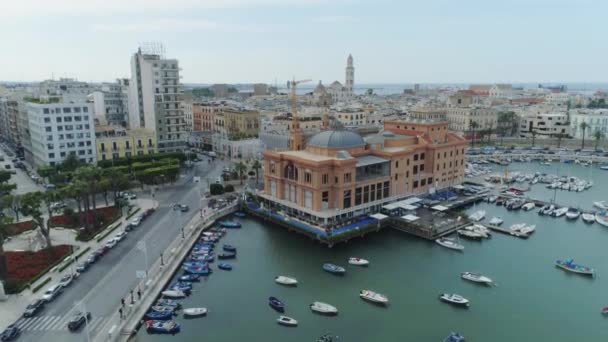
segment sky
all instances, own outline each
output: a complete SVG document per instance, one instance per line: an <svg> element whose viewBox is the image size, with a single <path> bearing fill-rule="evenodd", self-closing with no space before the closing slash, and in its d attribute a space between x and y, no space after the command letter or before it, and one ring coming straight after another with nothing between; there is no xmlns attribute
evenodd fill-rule
<svg viewBox="0 0 608 342"><path fill-rule="evenodd" d="M37 81L56 77L71 77L83 81L107 81L130 76L130 57L143 42L159 42L164 45L167 57L179 59L184 83L240 83L259 82L284 84L290 78L343 82L347 55L352 53L355 66L355 83L576 82L608 82L608 48L605 15L608 11L608 1L592 0L330 0L0 0L0 28L2 43L0 50L0 81Z"/></svg>

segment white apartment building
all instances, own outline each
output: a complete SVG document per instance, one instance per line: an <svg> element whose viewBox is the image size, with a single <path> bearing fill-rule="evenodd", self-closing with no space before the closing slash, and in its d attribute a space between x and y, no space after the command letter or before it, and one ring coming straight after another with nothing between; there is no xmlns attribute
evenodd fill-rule
<svg viewBox="0 0 608 342"><path fill-rule="evenodd" d="M128 125L129 115L129 102L128 98L129 88L129 79L117 79L117 83L103 83L100 90L93 92L91 96L94 104L94 112L96 117L103 117L106 124L125 127Z"/></svg>
<svg viewBox="0 0 608 342"><path fill-rule="evenodd" d="M529 115L521 117L519 133L521 137L532 137L533 133L531 132L535 132L537 138L548 137L553 137L558 134L562 134L569 137L571 134L569 118L566 113L543 113L541 114Z"/></svg>
<svg viewBox="0 0 608 342"><path fill-rule="evenodd" d="M185 130L189 132L193 130L193 101L191 100L186 100L181 102L181 107L183 111L184 115L185 125L186 123Z"/></svg>
<svg viewBox="0 0 608 342"><path fill-rule="evenodd" d="M159 152L181 151L185 148L187 138L186 123L184 113L181 107L182 87L180 80L178 59L165 59L160 53L153 51L144 51L140 48L131 58L131 70L129 124L131 128L147 128L155 130Z"/></svg>
<svg viewBox="0 0 608 342"><path fill-rule="evenodd" d="M36 165L56 165L65 159L68 155L73 154L83 162L96 163L95 131L93 113L93 104L83 98L79 101L64 101L58 98L52 98L60 101L47 101L55 103L45 103L44 99L40 101L29 100L26 105L28 117L31 146L30 154L26 153L26 159Z"/></svg>
<svg viewBox="0 0 608 342"><path fill-rule="evenodd" d="M597 130L604 134L604 136L608 136L608 109L581 109L572 111L570 115L571 119L570 127L572 136L580 140L583 136L583 131L580 126L583 121L589 126L585 130L585 138L591 138Z"/></svg>
<svg viewBox="0 0 608 342"><path fill-rule="evenodd" d="M449 124L449 130L457 132L463 135L467 135L471 130L473 121L477 124L476 130L482 130L491 128L496 129L497 125L497 118L498 116L496 110L491 108L479 107L449 107L447 110L446 117Z"/></svg>
<svg viewBox="0 0 608 342"><path fill-rule="evenodd" d="M513 96L513 89L511 84L493 84L489 89L489 94L488 94L490 98L500 98L505 99L512 98Z"/></svg>

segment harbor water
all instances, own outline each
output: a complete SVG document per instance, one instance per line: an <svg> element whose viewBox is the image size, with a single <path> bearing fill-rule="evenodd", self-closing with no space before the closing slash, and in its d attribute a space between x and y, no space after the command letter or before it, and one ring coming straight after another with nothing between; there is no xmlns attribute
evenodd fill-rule
<svg viewBox="0 0 608 342"><path fill-rule="evenodd" d="M527 240L495 233L492 239L480 242L461 240L465 247L464 252L449 250L434 243L388 229L329 248L302 236L251 218L234 218L243 224L242 229L230 230L219 244L227 243L238 247L238 259L228 261L235 267L232 271L218 270L213 263L214 273L200 283L195 283L193 294L182 302L184 307L208 307L208 317L187 320L180 315L177 319L183 329L176 337L149 334L142 329L138 334L138 341L178 340L183 341L315 341L321 334L330 333L340 336L340 341L441 341L451 331L461 332L470 341L510 342L515 341L608 341L608 317L601 316L600 309L608 304L608 265L607 261L608 229L597 224L585 224L580 218L575 221L539 216L536 210L510 212L493 204L480 203L466 211L486 210L486 221L494 215L505 219L504 226L523 222L536 225L536 232ZM584 192L557 191L557 202L591 210L593 201L608 199L608 171L555 163L551 167L534 163L514 163L508 169L574 176L593 180L596 185ZM580 264L595 268L596 276L592 278L564 272L554 266L555 260L570 257ZM279 315L267 305L269 296L276 296L286 303L285 315L300 321L296 328L281 327L275 322ZM386 308L360 300L358 294L361 289L370 289L388 296L390 303ZM453 307L439 301L438 295L443 292L460 294L472 301L469 309ZM464 281L459 274L465 271L479 272L492 278L498 286L487 287ZM310 311L309 306L315 300L335 305L340 313L334 317L324 317ZM551 200L555 192L538 183L526 195L545 200ZM336 276L323 271L321 265L328 261L346 267L345 276ZM298 286L290 289L273 282L276 275L288 275L298 279ZM365 258L371 261L370 267L350 266L346 261L353 256Z"/></svg>

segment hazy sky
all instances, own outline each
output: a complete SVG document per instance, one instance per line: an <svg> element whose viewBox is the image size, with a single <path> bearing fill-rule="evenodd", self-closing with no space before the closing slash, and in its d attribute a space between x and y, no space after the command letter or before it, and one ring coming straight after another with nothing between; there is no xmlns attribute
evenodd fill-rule
<svg viewBox="0 0 608 342"><path fill-rule="evenodd" d="M129 58L141 42L156 41L164 43L168 57L179 58L184 82L272 82L276 79L281 84L292 76L328 82L344 79L344 68L349 52L355 57L355 83L386 82L449 82L608 81L608 25L606 21L608 1L596 0L339 0L0 0L0 28L2 43L0 50L0 80L31 81L63 76L86 81L100 81L129 76Z"/></svg>

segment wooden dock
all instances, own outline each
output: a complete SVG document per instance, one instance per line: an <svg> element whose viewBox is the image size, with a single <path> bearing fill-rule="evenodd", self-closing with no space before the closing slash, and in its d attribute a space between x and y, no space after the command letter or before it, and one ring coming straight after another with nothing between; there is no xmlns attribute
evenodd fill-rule
<svg viewBox="0 0 608 342"><path fill-rule="evenodd" d="M502 233L503 234L509 235L521 238L522 239L526 239L530 236L528 234L524 234L512 231L511 229L487 224L483 224L485 227L493 231Z"/></svg>

